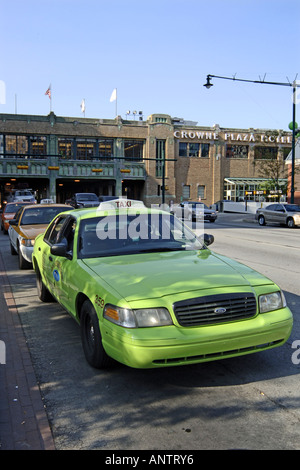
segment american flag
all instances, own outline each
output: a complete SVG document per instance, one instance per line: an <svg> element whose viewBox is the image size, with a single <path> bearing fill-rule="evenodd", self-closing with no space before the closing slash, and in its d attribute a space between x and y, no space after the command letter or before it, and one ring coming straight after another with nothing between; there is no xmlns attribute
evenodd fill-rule
<svg viewBox="0 0 300 470"><path fill-rule="evenodd" d="M46 92L45 91L45 95L48 95L50 100L51 98L51 86L50 84Z"/></svg>

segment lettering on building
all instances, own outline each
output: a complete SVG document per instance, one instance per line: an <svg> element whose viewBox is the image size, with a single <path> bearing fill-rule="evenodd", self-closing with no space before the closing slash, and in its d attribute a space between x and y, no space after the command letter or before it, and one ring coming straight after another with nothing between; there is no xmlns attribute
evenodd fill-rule
<svg viewBox="0 0 300 470"><path fill-rule="evenodd" d="M240 142L259 143L257 142L265 143L288 144L292 144L292 138L290 135L258 134L250 133L246 133L224 132L224 140L232 142ZM221 136L219 133L210 131L202 131L180 130L176 130L174 133L174 137L181 140L185 139L196 140L218 140Z"/></svg>

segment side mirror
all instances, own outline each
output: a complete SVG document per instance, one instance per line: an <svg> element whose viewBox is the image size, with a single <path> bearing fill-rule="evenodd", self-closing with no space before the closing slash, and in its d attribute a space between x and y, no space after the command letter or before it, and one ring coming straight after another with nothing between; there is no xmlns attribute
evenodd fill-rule
<svg viewBox="0 0 300 470"><path fill-rule="evenodd" d="M12 225L16 226L17 224L17 220L15 219L13 219L9 221L9 225L11 225L14 226Z"/></svg>
<svg viewBox="0 0 300 470"><path fill-rule="evenodd" d="M51 246L50 251L53 255L67 258L71 258L70 257L68 250L68 244L66 239L64 238L62 241Z"/></svg>
<svg viewBox="0 0 300 470"><path fill-rule="evenodd" d="M214 236L212 234L208 234L204 233L203 239L206 246L207 246L211 245L214 241Z"/></svg>

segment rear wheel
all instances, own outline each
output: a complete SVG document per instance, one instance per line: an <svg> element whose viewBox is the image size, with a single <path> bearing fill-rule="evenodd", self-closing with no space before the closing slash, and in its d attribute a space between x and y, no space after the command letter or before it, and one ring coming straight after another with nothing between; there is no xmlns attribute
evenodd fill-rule
<svg viewBox="0 0 300 470"><path fill-rule="evenodd" d="M264 225L266 224L265 219L263 215L261 215L258 217L258 221L259 225L263 226Z"/></svg>
<svg viewBox="0 0 300 470"><path fill-rule="evenodd" d="M99 369L108 367L112 365L113 361L106 353L103 347L101 334L99 326L99 322L97 314L95 310L90 301L86 300L82 305L80 318L81 334L82 344L85 356L87 361L91 366Z"/></svg>
<svg viewBox="0 0 300 470"><path fill-rule="evenodd" d="M40 272L37 266L36 271L36 283L38 295L39 299L44 302L50 302L54 300L53 296L51 294L47 288L44 284L42 280Z"/></svg>

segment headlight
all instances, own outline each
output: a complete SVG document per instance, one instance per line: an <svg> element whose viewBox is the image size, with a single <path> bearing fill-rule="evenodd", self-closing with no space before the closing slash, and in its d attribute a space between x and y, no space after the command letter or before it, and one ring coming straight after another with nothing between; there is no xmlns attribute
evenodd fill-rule
<svg viewBox="0 0 300 470"><path fill-rule="evenodd" d="M277 292L276 292L259 296L259 305L260 313L263 313L275 310L286 307L286 301L284 295L281 291Z"/></svg>
<svg viewBox="0 0 300 470"><path fill-rule="evenodd" d="M108 304L104 307L104 318L114 323L127 328L150 327L172 325L173 323L169 313L167 309L163 308L140 309L134 310L121 308Z"/></svg>
<svg viewBox="0 0 300 470"><path fill-rule="evenodd" d="M27 247L31 247L35 245L34 244L35 240L33 239L22 239L21 242L21 244Z"/></svg>

